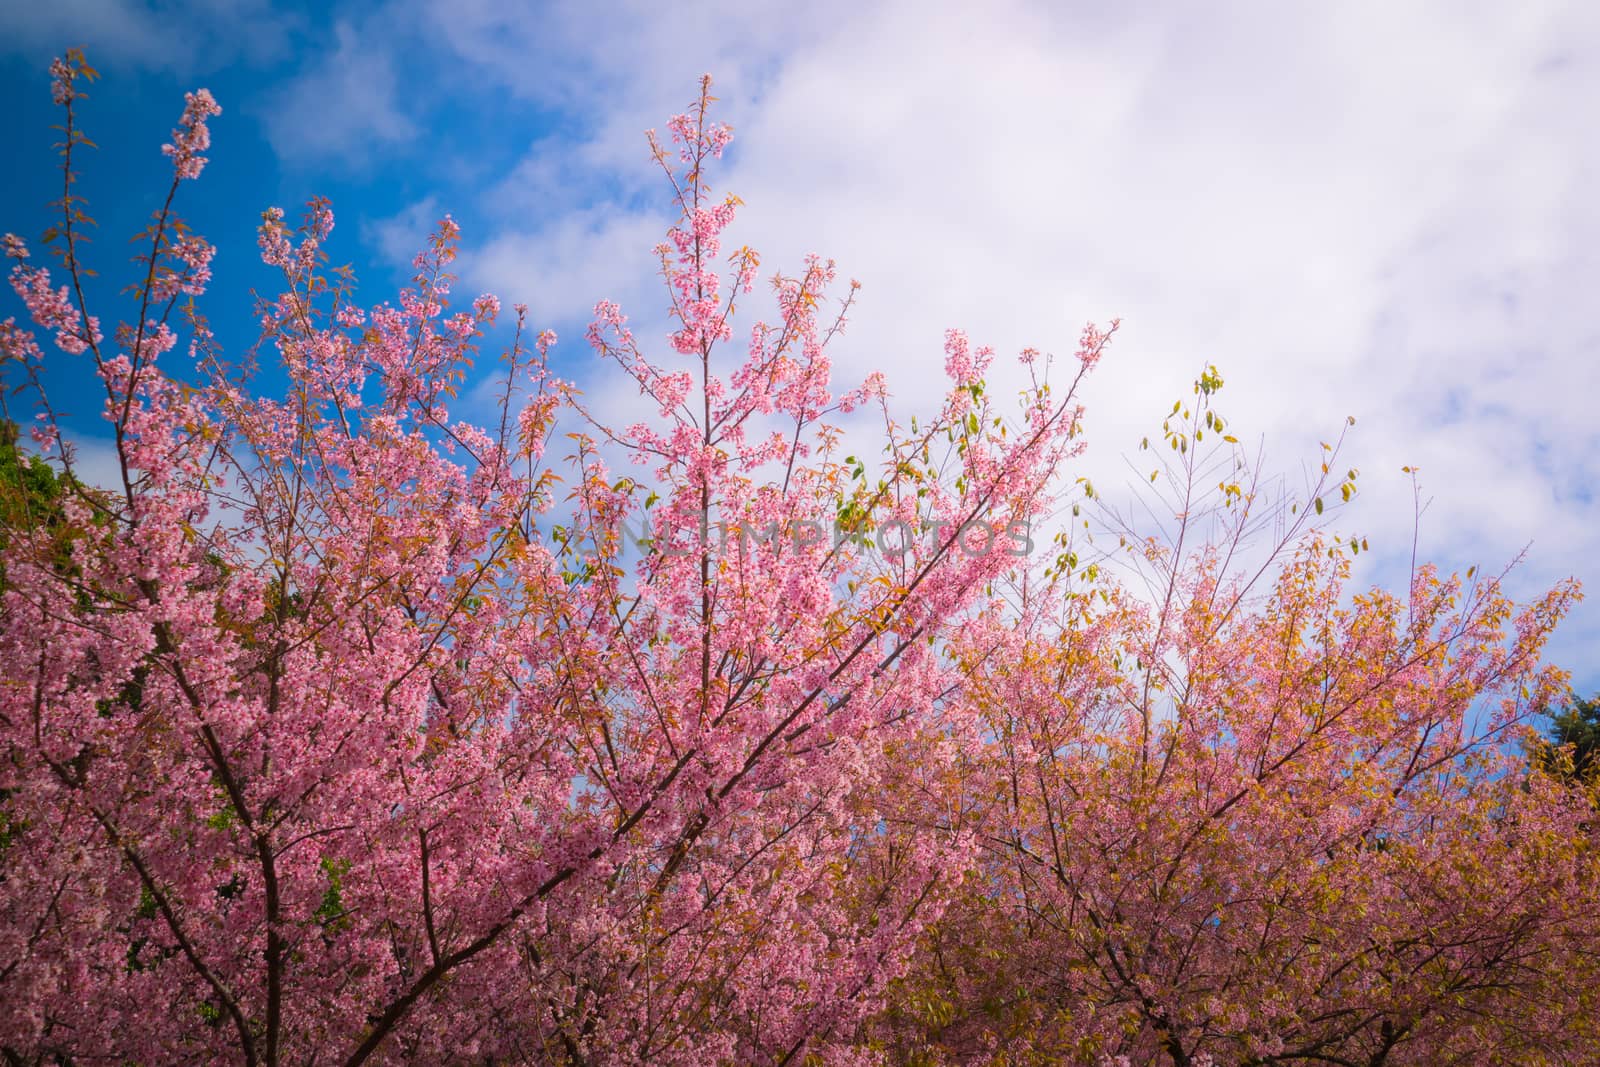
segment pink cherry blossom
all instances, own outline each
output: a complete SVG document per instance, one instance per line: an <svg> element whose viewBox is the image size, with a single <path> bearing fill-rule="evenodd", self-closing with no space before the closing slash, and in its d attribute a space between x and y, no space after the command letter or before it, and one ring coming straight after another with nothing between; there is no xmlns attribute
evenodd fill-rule
<svg viewBox="0 0 1600 1067"><path fill-rule="evenodd" d="M324 267L334 245L332 207L314 200L297 226L275 207L261 213L258 252L282 284L255 304L267 374L220 345L184 296L204 296L214 250L166 207L142 241L133 293L105 347L70 246L56 275L3 239L22 314L0 321L6 394L34 404L33 446L63 478L45 510L5 489L0 545L0 1051L8 1063L1132 1064L1586 1062L1594 1047L1600 871L1592 791L1531 770L1517 743L1564 679L1540 661L1541 645L1578 594L1572 583L1518 606L1501 586L1417 567L1402 594L1352 588L1349 547L1298 510L1263 547L1264 500L1211 403L1222 379L1211 369L1167 418L1167 541L1112 516L1096 546L1043 529L1099 495L1076 474L1086 424L1078 392L1117 328L1087 326L1071 359L1021 354L1021 415L986 382L995 354L954 328L945 337L946 399L904 429L880 373L840 383L831 351L859 292L826 257L809 256L754 298L758 253L721 247L741 202L709 186L729 141L704 78L697 101L651 149L678 211L659 254L667 336L640 337L619 303L598 301L586 337L608 386L641 400L634 425L613 426L552 366L557 336L491 295L451 304L461 227L445 216L398 294L367 305ZM116 462L110 490L81 479L45 386L71 373L94 391ZM203 169L216 102L197 91L173 137L174 192ZM52 67L52 93L72 122L88 70L76 53ZM879 405L884 428L863 456L844 455L845 415ZM484 382L480 349L503 339L501 379ZM49 368L34 328L80 358Z"/></svg>

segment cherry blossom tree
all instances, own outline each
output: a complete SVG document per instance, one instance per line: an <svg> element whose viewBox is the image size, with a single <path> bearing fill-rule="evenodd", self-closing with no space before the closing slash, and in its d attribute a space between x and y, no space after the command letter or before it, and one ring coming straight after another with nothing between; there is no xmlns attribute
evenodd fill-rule
<svg viewBox="0 0 1600 1067"><path fill-rule="evenodd" d="M1363 541L1335 542L1311 529L1324 495L1353 496L1354 471L1338 475L1330 445L1305 509L1273 500L1211 406L1221 378L1208 371L1163 427L1170 462L1155 467L1153 516L1166 519L1165 536L1137 537L1132 521L1109 515L1118 548L1076 569L1066 558L1019 589L1003 653L964 639L969 699L982 708L991 738L962 784L962 827L983 841L982 873L940 926L923 935L919 963L883 1024L897 1044L958 1061L1112 1064L1443 1064L1584 1062L1595 1048L1600 856L1591 831L1595 795L1529 772L1521 744L1565 677L1539 663L1540 646L1578 592L1571 582L1520 608L1504 595L1504 578L1444 577L1421 565L1403 595L1349 589L1350 566ZM911 818L940 827L940 812L925 808Z"/></svg>
<svg viewBox="0 0 1600 1067"><path fill-rule="evenodd" d="M587 345L648 417L624 426L558 374L554 336L519 305L453 293L459 227L445 217L393 301L358 304L353 271L330 267L332 205L262 214L258 253L282 284L256 307L259 343L228 353L201 314L214 249L176 211L206 164L216 100L191 92L167 146L174 172L141 243L131 299L109 336L92 310L75 161L90 67L72 52L51 68L63 120L63 192L44 267L21 237L3 238L24 318L0 322L7 419L31 427L0 517L0 1052L8 1063L1136 1064L1577 1062L1597 1039L1595 787L1528 769L1527 724L1564 682L1538 658L1575 586L1517 607L1497 580L1415 569L1403 595L1350 589L1351 542L1321 530L1322 498L1354 493L1329 456L1305 509L1274 513L1212 401L1222 379L1209 369L1165 423L1153 488L1173 519L1155 539L1113 514L1107 553L1066 533L1037 555L1049 520L1097 497L1073 469L1083 441L1078 389L1116 328L1087 327L1067 360L1024 351L1015 410L985 378L995 355L952 329L942 355L950 386L941 407L901 425L878 375L838 388L828 355L856 297L829 260L810 258L757 299L758 253L721 247L741 202L710 185L731 131L711 118L710 80L652 149L679 213L658 253L672 323L661 347L639 339L618 304L597 303ZM66 375L94 390L117 460L111 486L86 479L45 385ZM475 361L503 338L491 403Z"/></svg>
<svg viewBox="0 0 1600 1067"><path fill-rule="evenodd" d="M849 1041L969 866L972 836L886 831L887 782L908 765L935 778L977 731L944 645L983 608L985 586L1016 563L1012 535L1045 506L1055 470L1079 447L1075 383L1097 360L1108 334L1087 329L1067 382L1051 384L1044 358L1015 418L1001 413L978 379L991 354L949 335L949 401L911 431L888 420L880 379L835 393L827 352L855 287L828 311L835 266L817 258L772 281L773 316L734 327L757 283L758 255L740 248L722 277L720 237L739 205L707 184L730 131L709 119L709 84L654 151L682 212L659 254L676 326L664 356L649 355L615 304L600 303L588 340L657 410L642 424L608 429L548 362L554 340L516 306L495 415L481 428L451 415L481 341L503 314L494 296L450 304L458 229L446 218L396 302L361 308L350 271L326 268L333 210L315 200L298 228L270 209L260 227L261 259L281 273L282 293L261 305L259 357L279 360L289 387L274 397L216 344L198 310L214 250L181 222L174 204L205 167L214 99L191 93L170 144L173 180L147 234L130 317L106 338L84 295L83 206L72 185L88 66L74 53L52 68L66 128L56 270L34 265L22 239L6 236L12 283L33 322L0 327L7 370L33 386L37 448L74 469L39 369L66 358L98 382L120 473L113 493L69 496L70 566L61 567L41 527L7 529L3 642L4 850L0 857L0 1045L13 1062L744 1062L850 1057ZM841 458L840 417L861 408L885 417L880 459ZM619 477L605 461L619 454L641 466Z"/></svg>

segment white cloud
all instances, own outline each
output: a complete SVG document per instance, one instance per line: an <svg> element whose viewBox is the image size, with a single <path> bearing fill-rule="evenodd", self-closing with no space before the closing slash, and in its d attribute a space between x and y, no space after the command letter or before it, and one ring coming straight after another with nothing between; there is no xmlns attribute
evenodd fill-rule
<svg viewBox="0 0 1600 1067"><path fill-rule="evenodd" d="M474 241L465 270L469 280L511 301L528 303L535 323L587 321L596 301L603 297L627 302L637 316L664 304L667 298L652 275L660 262L651 249L663 240L670 220L664 214L636 213L606 207L571 213L535 230L500 232L485 243Z"/></svg>
<svg viewBox="0 0 1600 1067"><path fill-rule="evenodd" d="M251 61L273 60L286 52L301 21L297 15L275 12L269 0L183 0L179 2L144 2L140 0L52 0L48 3L20 3L0 5L0 49L40 62L41 77L46 59L73 47L84 47L91 65L122 64L189 75L218 70L241 58Z"/></svg>
<svg viewBox="0 0 1600 1067"><path fill-rule="evenodd" d="M436 196L431 195L410 205L394 216L362 223L362 236L365 243L374 248L389 266L408 266L417 255L427 248L430 237L436 230L445 212Z"/></svg>
<svg viewBox="0 0 1600 1067"><path fill-rule="evenodd" d="M122 470L114 438L74 434L67 437L67 445L71 449L73 474L84 484L108 491L118 496L123 492Z"/></svg>
<svg viewBox="0 0 1600 1067"><path fill-rule="evenodd" d="M363 163L371 146L409 142L418 132L416 124L399 108L399 84L391 56L381 48L381 40L343 19L334 25L332 46L258 109L269 140L279 158L290 163L333 158L353 165Z"/></svg>
<svg viewBox="0 0 1600 1067"><path fill-rule="evenodd" d="M1090 387L1091 471L1120 482L1120 462L1203 364L1215 361L1229 379L1220 407L1298 478L1298 459L1357 415L1346 462L1363 469L1363 498L1344 521L1368 534L1386 580L1410 554L1412 509L1404 463L1419 465L1430 504L1421 529L1424 554L1456 566L1496 566L1532 542L1519 590L1525 594L1567 572L1595 580L1600 514L1590 488L1600 480L1600 431L1589 404L1600 382L1593 300L1600 218L1593 196L1600 169L1589 104L1600 96L1600 21L1583 4L1291 6L1237 3L1162 10L1016 4L806 6L771 21L729 4L605 16L562 5L533 17L477 0L433 8L440 37L472 67L514 94L563 110L587 132L565 160L528 162L495 196L565 210L561 217L509 224L475 260L473 279L542 308L586 307L598 297L660 301L648 284L661 220L638 207L637 191L654 189L640 131L685 108L701 70L712 70L740 139L717 185L749 203L731 240L761 248L767 266L792 268L810 250L833 257L866 287L834 359L847 380L877 366L908 408L928 408L940 388L941 331L957 325L1006 354L1030 343L1069 354L1083 321L1123 317L1124 331ZM1600 633L1600 605L1580 610L1556 651L1589 681L1600 681L1584 645ZM621 190L599 200L550 197L551 188L603 179Z"/></svg>

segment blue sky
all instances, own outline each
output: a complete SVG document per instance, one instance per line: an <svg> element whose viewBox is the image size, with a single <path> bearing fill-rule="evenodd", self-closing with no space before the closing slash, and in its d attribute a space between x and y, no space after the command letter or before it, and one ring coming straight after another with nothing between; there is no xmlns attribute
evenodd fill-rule
<svg viewBox="0 0 1600 1067"><path fill-rule="evenodd" d="M1349 414L1358 417L1346 461L1362 470L1362 495L1340 522L1370 538L1366 578L1392 581L1411 551L1414 511L1404 465L1420 466L1428 506L1419 531L1422 556L1494 570L1527 547L1512 587L1527 594L1566 574L1599 581L1600 517L1592 489L1600 476L1599 353L1600 154L1591 131L1600 91L1600 17L1589 3L1092 5L1086 4L520 5L497 0L398 0L316 9L267 3L57 0L0 6L0 79L5 91L2 229L36 239L55 188L46 64L68 45L83 44L103 74L84 115L101 148L83 167L108 279L157 197L166 165L159 152L188 88L209 86L222 104L210 167L181 208L220 248L208 310L226 344L248 341L248 286L269 281L253 264L253 229L262 208L331 196L338 221L332 256L355 263L369 303L392 293L433 220L448 210L465 228L464 288L530 304L536 325L558 329L560 366L621 418L639 405L597 372L580 339L594 300L619 299L645 332L661 323L651 254L671 207L646 155L643 133L684 108L708 70L738 137L719 183L747 202L733 240L762 249L766 267L792 269L808 251L835 257L865 288L836 360L848 377L883 368L898 402L915 411L934 403L943 329L958 325L1004 354L1027 345L1067 352L1084 321L1123 317L1123 332L1089 390L1090 470L1102 488L1130 480L1122 463L1203 364L1218 363L1229 383L1220 405L1244 434L1261 436L1290 483ZM1572 617L1553 650L1586 689L1600 685L1600 598Z"/></svg>

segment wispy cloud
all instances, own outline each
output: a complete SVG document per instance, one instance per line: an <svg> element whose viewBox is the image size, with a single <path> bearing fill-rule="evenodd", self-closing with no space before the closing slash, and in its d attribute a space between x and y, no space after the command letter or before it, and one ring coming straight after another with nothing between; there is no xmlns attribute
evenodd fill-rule
<svg viewBox="0 0 1600 1067"><path fill-rule="evenodd" d="M445 211L439 206L438 197L430 195L390 217L369 221L363 225L362 234L365 243L376 251L386 264L392 266L407 266L416 255L426 248L431 234L435 231Z"/></svg>
<svg viewBox="0 0 1600 1067"><path fill-rule="evenodd" d="M469 281L504 294L508 299L528 303L538 321L585 322L600 294L630 302L638 314L664 304L666 299L653 275L660 265L651 248L662 240L670 220L664 214L601 210L570 214L532 231L499 233L471 255Z"/></svg>
<svg viewBox="0 0 1600 1067"><path fill-rule="evenodd" d="M60 53L70 47L85 47L93 61L190 75L212 72L237 61L264 62L287 55L302 18L275 9L269 0L189 0L149 3L138 0L52 0L48 3L13 3L0 6L0 50L33 58Z"/></svg>
<svg viewBox="0 0 1600 1067"><path fill-rule="evenodd" d="M269 95L258 111L275 152L281 160L292 163L333 160L360 166L371 162L370 153L375 147L407 142L417 135L420 127L401 107L395 60L384 39L368 34L349 21L335 22L328 47L276 92Z"/></svg>
<svg viewBox="0 0 1600 1067"><path fill-rule="evenodd" d="M735 240L759 246L774 267L814 250L835 257L866 286L838 358L845 367L882 367L908 407L933 401L943 328L956 324L1005 351L1033 343L1067 350L1084 320L1123 316L1124 335L1090 390L1095 469L1109 476L1200 366L1216 361L1230 380L1222 402L1239 427L1268 436L1270 455L1295 457L1358 415L1347 461L1362 468L1366 499L1346 519L1398 557L1409 555L1413 510L1403 464L1417 465L1433 502L1423 521L1423 549L1452 563L1494 565L1532 541L1527 587L1569 571L1593 577L1600 519L1588 487L1600 476L1600 434L1587 404L1599 385L1596 320L1586 295L1599 277L1600 216L1591 197L1600 163L1581 102L1600 98L1600 29L1589 7L1545 3L1516 8L1354 5L1313 8L1238 4L1157 12L1003 4L976 11L908 4L841 7L790 32L754 28L724 11L688 27L619 18L596 34L572 11L522 20L484 3L444 31L453 46L510 89L595 115L575 153L610 180L649 181L637 131L682 107L702 67L717 73L741 137L722 183L750 203ZM597 241L588 270L564 248L558 277L529 271L508 233L480 264L487 279L548 287L565 304L574 279L601 282L618 249ZM1600 611L1586 611L1569 630L1570 648L1600 632ZM581 235L584 208L543 231ZM535 42L553 61L517 64Z"/></svg>

